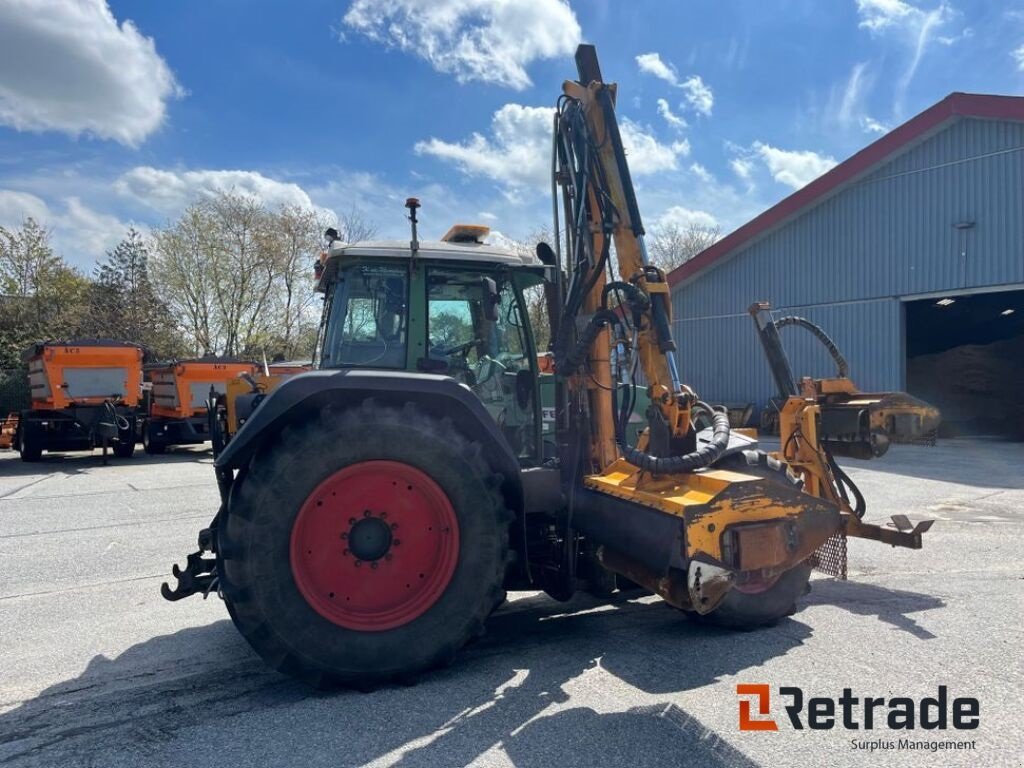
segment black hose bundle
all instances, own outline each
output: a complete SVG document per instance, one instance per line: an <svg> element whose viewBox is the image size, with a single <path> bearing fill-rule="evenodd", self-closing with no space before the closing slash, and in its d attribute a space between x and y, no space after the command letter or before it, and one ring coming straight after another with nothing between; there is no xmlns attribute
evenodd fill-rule
<svg viewBox="0 0 1024 768"><path fill-rule="evenodd" d="M834 342L822 328L806 318L798 316L787 316L775 321L776 328L781 328L791 325L802 327L812 333L826 348L837 366L839 378L848 378L849 372L849 364Z"/></svg>
<svg viewBox="0 0 1024 768"><path fill-rule="evenodd" d="M579 336L578 340L571 352L566 353L563 345L557 345L554 351L554 359L555 373L560 376L570 376L581 366L587 355L591 346L603 328L620 322L620 318L611 310L604 309L595 313Z"/></svg>
<svg viewBox="0 0 1024 768"><path fill-rule="evenodd" d="M693 452L681 456L655 457L626 444L623 436L619 436L620 446L625 460L640 469L655 474L668 474L692 471L710 466L721 457L728 445L731 431L728 414L720 411L715 411L702 402L698 404L711 414L713 432L711 441Z"/></svg>
<svg viewBox="0 0 1024 768"><path fill-rule="evenodd" d="M652 299L635 285L623 280L611 280L602 290L602 305L572 343L578 314L584 300L608 266L611 235L621 216L606 191L608 187L597 154L609 137L590 137L581 102L564 95L559 101L556 112L553 166L554 183L562 185L566 224L566 251L573 269L553 349L556 375L563 376L573 375L585 361L590 348L602 329L613 324L627 332L627 312L633 317L632 329L638 328L643 315L652 310ZM627 444L626 428L634 406L636 384L634 371L621 403L616 403L619 387L613 388L613 407L616 411L615 432L625 460L643 470L658 474L691 471L709 466L721 457L729 443L730 428L728 416L700 403L712 416L713 436L709 443L683 456L656 457ZM628 199L630 220L636 236L642 236L643 230L634 197ZM660 351L670 354L675 348L668 330L658 328ZM593 231L599 228L603 235L600 253L593 253ZM620 312L608 307L608 296L614 292L619 298ZM663 275L656 270L646 278L652 282L664 281ZM624 176L628 178L624 156L620 165ZM587 205L590 200L596 201L596 213ZM658 317L667 318L667 314L655 312L656 324ZM607 123L614 130L614 115ZM604 107L611 110L610 101Z"/></svg>

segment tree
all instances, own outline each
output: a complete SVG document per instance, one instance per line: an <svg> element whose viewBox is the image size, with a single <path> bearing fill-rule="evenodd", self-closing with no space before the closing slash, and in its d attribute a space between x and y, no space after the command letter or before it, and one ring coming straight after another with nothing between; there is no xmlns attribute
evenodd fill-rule
<svg viewBox="0 0 1024 768"><path fill-rule="evenodd" d="M338 216L338 221L335 227L341 240L346 243L353 243L362 241L371 240L377 235L378 230L376 224L366 219L359 209L351 207L348 211Z"/></svg>
<svg viewBox="0 0 1024 768"><path fill-rule="evenodd" d="M140 233L130 228L125 237L95 270L95 278L90 291L89 319L92 325L91 334L133 341L147 347L157 359L168 359L188 353L177 334L175 320L167 304L157 294L149 275L149 251Z"/></svg>
<svg viewBox="0 0 1024 768"><path fill-rule="evenodd" d="M691 222L685 225L667 223L658 227L649 245L649 253L652 263L668 272L672 271L715 243L719 239L721 232L718 226L707 226Z"/></svg>
<svg viewBox="0 0 1024 768"><path fill-rule="evenodd" d="M191 204L179 219L155 234L153 274L159 295L164 297L192 345L203 354L224 354L260 359L303 358L311 355L318 325L312 269L321 249L322 234L328 223L319 213L289 205L272 212L256 199L228 192ZM376 228L354 209L339 219L338 226L344 238L366 239L373 236Z"/></svg>
<svg viewBox="0 0 1024 768"><path fill-rule="evenodd" d="M524 292L524 297L526 304L528 319L533 331L535 343L538 352L542 353L548 350L551 340L550 322L544 290L542 284L528 288ZM539 242L545 242L554 248L555 244L550 229L543 227L529 234L525 240L517 241L512 241L512 249L521 254L534 255Z"/></svg>
<svg viewBox="0 0 1024 768"><path fill-rule="evenodd" d="M35 296L52 276L64 266L62 259L54 253L49 243L49 232L31 216L23 221L22 228L12 231L0 226L0 286L5 294L23 297Z"/></svg>
<svg viewBox="0 0 1024 768"><path fill-rule="evenodd" d="M47 230L32 218L27 218L19 229L13 230L0 227L0 289L3 293L0 316L0 367L15 367L20 365L20 354L30 344L47 339L66 338L78 335L87 304L88 280L52 251Z"/></svg>
<svg viewBox="0 0 1024 768"><path fill-rule="evenodd" d="M312 356L319 319L315 310L315 295L312 277L314 263L320 251L322 234L329 223L317 212L295 206L285 206L273 215L271 225L277 243L274 248L277 258L277 267L280 277L280 289L276 292L274 310L278 319L270 345L274 351L274 356L283 359L298 359Z"/></svg>
<svg viewBox="0 0 1024 768"><path fill-rule="evenodd" d="M154 248L153 276L161 296L165 298L179 326L185 333L188 345L197 354L217 354L221 346L215 313L213 278L207 263L207 243L213 239L210 220L199 206L193 205L186 209L178 221L167 228L155 233Z"/></svg>

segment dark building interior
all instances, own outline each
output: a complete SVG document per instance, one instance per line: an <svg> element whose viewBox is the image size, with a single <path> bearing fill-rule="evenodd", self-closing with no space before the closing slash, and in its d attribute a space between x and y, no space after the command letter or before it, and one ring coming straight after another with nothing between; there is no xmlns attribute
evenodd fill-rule
<svg viewBox="0 0 1024 768"><path fill-rule="evenodd" d="M1024 440L1024 290L947 296L905 303L906 357L907 392L936 404L942 411L943 421L939 436L987 435Z"/></svg>

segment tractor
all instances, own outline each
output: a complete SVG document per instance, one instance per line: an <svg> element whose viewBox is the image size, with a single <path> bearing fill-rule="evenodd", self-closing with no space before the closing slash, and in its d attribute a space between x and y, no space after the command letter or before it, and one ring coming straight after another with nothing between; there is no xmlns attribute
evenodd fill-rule
<svg viewBox="0 0 1024 768"><path fill-rule="evenodd" d="M332 229L316 272L325 307L316 370L291 377L263 399L214 460L222 504L184 568L174 565L175 585L161 587L167 600L214 592L222 597L238 630L269 666L317 686L369 686L408 679L452 660L512 590L541 590L560 601L583 589L604 596L623 586L642 587L698 620L747 629L770 624L792 612L815 564L842 576L847 535L919 549L926 524L881 526L864 523L862 498L833 456L880 456L892 438L932 429L940 416L930 405L898 393L860 394L849 378L795 380L770 311L762 304L751 308L755 325L784 398L780 449L770 453L685 384L675 356L668 282L646 255L643 228L615 115L616 86L604 83L592 45L577 51L578 79L565 82L554 120L555 239L526 254L487 245L482 227L456 226L438 242L419 241L417 199L408 200L411 240L342 243ZM524 296L542 290L551 333L551 364L542 364ZM629 431L640 407L645 429Z"/></svg>

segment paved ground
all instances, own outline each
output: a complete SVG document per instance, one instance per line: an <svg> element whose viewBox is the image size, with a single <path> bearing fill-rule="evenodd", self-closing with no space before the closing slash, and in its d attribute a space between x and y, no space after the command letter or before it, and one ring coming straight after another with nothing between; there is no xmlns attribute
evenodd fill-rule
<svg viewBox="0 0 1024 768"><path fill-rule="evenodd" d="M770 630L736 635L698 627L651 598L600 605L583 597L563 606L538 595L519 596L493 617L487 637L463 653L455 667L428 676L414 687L331 694L315 693L263 668L231 626L218 599L165 603L156 592L172 561L185 554L217 505L209 455L195 450L101 467L98 458L78 456L24 466L10 453L0 454L0 759L4 765L417 766L498 765L532 766L882 766L951 765L1018 766L1024 750L1020 713L1022 684L1022 522L1024 518L1024 444L957 440L932 449L897 447L881 462L847 464L872 505L871 520L897 512L938 519L921 552L900 551L860 542L851 543L851 582L817 581L799 613ZM853 749L864 731L738 732L735 684L799 685L810 695L839 695L845 686L862 696L927 696L946 683L952 696L973 695L981 701L981 728L949 737L976 740L976 751L938 753ZM938 732L915 730L912 741L941 738ZM898 734L875 729L868 739L894 740Z"/></svg>

